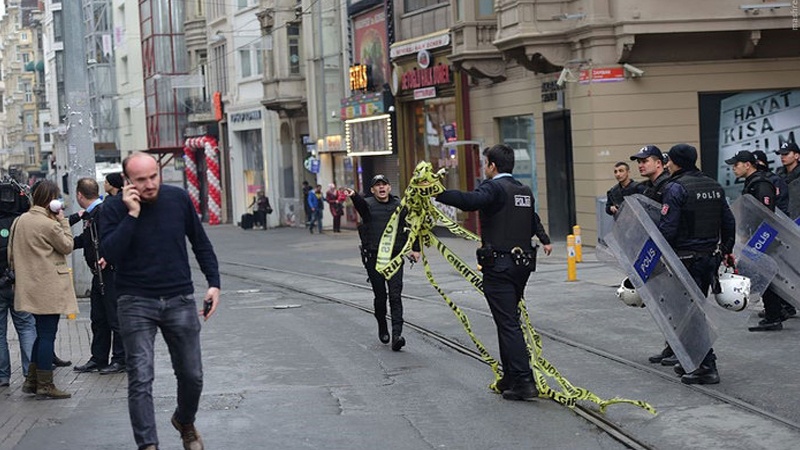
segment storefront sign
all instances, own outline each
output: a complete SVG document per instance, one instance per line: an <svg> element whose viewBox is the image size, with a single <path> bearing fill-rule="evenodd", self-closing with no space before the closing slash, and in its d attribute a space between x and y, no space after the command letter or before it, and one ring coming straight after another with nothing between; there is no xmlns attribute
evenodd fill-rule
<svg viewBox="0 0 800 450"><path fill-rule="evenodd" d="M624 68L620 67L615 67L611 68L595 68L590 70L582 70L580 73L579 83L583 84L601 82L616 82L625 80Z"/></svg>
<svg viewBox="0 0 800 450"><path fill-rule="evenodd" d="M451 83L450 67L444 64L440 64L435 66L423 69L413 69L402 74L401 83L401 90L406 90Z"/></svg>
<svg viewBox="0 0 800 450"><path fill-rule="evenodd" d="M417 62L420 67L424 69L429 67L432 60L431 53L427 50L421 50L417 55Z"/></svg>
<svg viewBox="0 0 800 450"><path fill-rule="evenodd" d="M353 17L354 45L354 62L371 68L371 75L374 88L379 89L389 80L390 72L390 67L386 52L387 45L386 26L386 19L383 6L360 15Z"/></svg>
<svg viewBox="0 0 800 450"><path fill-rule="evenodd" d="M342 135L329 135L323 139L319 139L317 144L317 148L319 152L339 152L344 151L342 144Z"/></svg>
<svg viewBox="0 0 800 450"><path fill-rule="evenodd" d="M350 87L351 91L367 90L370 84L369 81L369 66L362 64L357 64L349 67L349 75Z"/></svg>
<svg viewBox="0 0 800 450"><path fill-rule="evenodd" d="M559 92L563 91L563 86L558 86L557 81L548 81L542 83L541 88L541 100L544 104L544 102L557 101Z"/></svg>
<svg viewBox="0 0 800 450"><path fill-rule="evenodd" d="M390 57L394 59L403 56L417 53L422 50L429 50L441 47L448 46L450 43L449 31L444 33L440 33L410 42L402 42L393 44L390 49Z"/></svg>
<svg viewBox="0 0 800 450"><path fill-rule="evenodd" d="M261 120L262 116L261 114L261 110L255 110L241 113L230 114L230 121L233 123L239 123L249 121L254 121Z"/></svg>
<svg viewBox="0 0 800 450"><path fill-rule="evenodd" d="M414 89L414 100L418 100L430 98L436 98L436 87L425 87L427 88Z"/></svg>
<svg viewBox="0 0 800 450"><path fill-rule="evenodd" d="M355 95L341 100L340 116L343 120L373 116L377 114L383 114L384 110L383 93L372 93L370 94Z"/></svg>

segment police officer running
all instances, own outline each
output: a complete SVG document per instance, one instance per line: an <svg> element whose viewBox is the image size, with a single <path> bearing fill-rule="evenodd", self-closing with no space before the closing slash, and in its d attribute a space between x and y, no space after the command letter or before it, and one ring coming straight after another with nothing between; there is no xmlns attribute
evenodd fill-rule
<svg viewBox="0 0 800 450"><path fill-rule="evenodd" d="M727 203L722 187L714 180L704 174L696 167L697 151L693 146L686 144L677 144L670 149L668 167L672 174L663 192L663 203L658 228L684 264L702 293L706 295L717 274L721 260L732 261L731 255L735 240L735 219ZM679 363L674 366L683 384L715 384L720 382L716 364L716 356L711 348L698 369L690 373L685 373Z"/></svg>
<svg viewBox="0 0 800 450"><path fill-rule="evenodd" d="M670 175L669 171L665 170L665 160L664 156L659 148L653 145L647 145L640 149L638 153L629 157L633 161L637 161L640 175L648 179L642 183L644 187L641 193L649 198L661 203L664 188Z"/></svg>
<svg viewBox="0 0 800 450"><path fill-rule="evenodd" d="M757 161L753 153L746 151L740 151L731 158L724 161L727 165L732 165L732 169L737 178L743 178L745 182L742 193L744 195L751 195L771 211L775 212L776 200L776 189L765 173L757 169ZM781 298L769 287L762 296L765 309L765 316L756 326L748 327L749 331L777 331L783 328L782 320L783 308L781 304Z"/></svg>
<svg viewBox="0 0 800 450"><path fill-rule="evenodd" d="M533 400L538 394L529 362L529 356L520 324L520 313L518 306L531 272L531 265L535 263L535 252L530 240L535 234L544 246L544 252L548 255L553 251L535 208L532 190L512 177L515 162L513 149L505 145L496 145L484 150L485 161L484 172L487 179L472 192L447 190L437 196L438 202L456 207L464 211L480 211L481 236L482 246L478 251L478 259L483 275L483 290L498 330L498 340L504 375L496 385L506 400Z"/></svg>
<svg viewBox="0 0 800 450"><path fill-rule="evenodd" d="M378 334L381 342L387 344L390 340L386 322L387 285L392 324L391 347L393 351L400 351L407 341L402 335L403 322L403 307L401 298L403 283L403 269L402 265L389 281L376 270L378 249L382 234L391 217L400 206L400 198L391 195L391 184L386 176L379 174L372 178L370 186L372 196L365 199L349 187L345 192L351 199L362 220L358 228L361 241L362 260L367 271L374 295L374 304L375 316L378 323ZM398 231L391 257L394 257L401 251L407 239L407 232ZM419 243L414 241L410 258L414 263L420 259ZM401 231L404 227L406 212L402 210L399 221Z"/></svg>

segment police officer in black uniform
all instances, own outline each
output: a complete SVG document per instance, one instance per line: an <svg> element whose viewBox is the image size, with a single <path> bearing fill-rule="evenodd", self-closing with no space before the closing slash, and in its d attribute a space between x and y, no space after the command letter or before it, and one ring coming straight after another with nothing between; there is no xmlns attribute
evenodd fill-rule
<svg viewBox="0 0 800 450"><path fill-rule="evenodd" d="M670 148L668 168L672 174L663 192L663 204L658 228L687 268L690 274L703 294L707 295L710 287L715 279L721 261L732 261L732 251L735 240L735 219L727 203L722 187L714 180L704 174L695 166L697 159L697 150L693 146L686 144L678 144ZM716 356L711 348L699 368L690 373L685 373L679 364L675 364L675 371L681 375L681 381L685 384L715 384L720 382L716 364Z"/></svg>
<svg viewBox="0 0 800 450"><path fill-rule="evenodd" d="M437 201L467 211L480 210L480 218L482 246L478 251L478 259L483 275L483 290L498 330L498 339L504 374L496 386L506 400L532 400L538 395L529 362L529 357L520 324L519 300L523 295L535 256L531 242L532 236L536 235L544 246L545 253L549 255L552 250L549 239L534 208L534 200L531 189L513 178L514 150L505 145L496 145L484 150L485 162L484 170L487 180L483 182L471 193L449 190L437 195Z"/></svg>
<svg viewBox="0 0 800 450"><path fill-rule="evenodd" d="M660 203L663 195L663 191L670 176L669 171L665 169L665 163L666 159L660 149L654 145L647 145L640 149L638 153L629 157L633 161L637 161L640 174L648 179L642 182L643 187L642 194Z"/></svg>
<svg viewBox="0 0 800 450"><path fill-rule="evenodd" d="M385 344L390 342L386 321L387 284L388 286L388 298L392 323L391 349L397 352L407 343L402 335L403 322L403 307L401 298L403 283L403 267L401 266L392 278L388 280L376 270L377 254L382 234L391 217L400 206L400 199L391 194L391 186L386 176L380 174L373 177L370 186L371 196L365 199L351 189L345 189L346 193L351 199L362 220L358 228L361 241L362 260L365 266L373 291L375 316L378 322L378 332L380 341ZM407 232L398 231L393 250L392 258L399 254L407 240ZM410 258L415 262L419 260L419 243L414 241ZM406 213L405 209L400 215L400 231L404 228Z"/></svg>
<svg viewBox="0 0 800 450"><path fill-rule="evenodd" d="M759 150L752 152L756 159L757 169L765 174L775 189L775 207L791 218L790 209L790 204L789 187L783 177L782 177L770 169L767 156L764 151ZM782 307L781 316L782 320L796 316L797 312L795 307L781 298L781 303ZM765 318L767 312L763 310L758 313L759 318Z"/></svg>
<svg viewBox="0 0 800 450"><path fill-rule="evenodd" d="M732 169L737 178L745 179L742 195L751 195L771 211L775 212L776 202L776 189L764 171L759 170L755 155L748 151L740 151L731 158L726 160L725 163L733 166ZM749 327L749 331L777 331L783 329L782 316L783 310L780 297L769 287L762 296L765 308L765 317L755 326Z"/></svg>

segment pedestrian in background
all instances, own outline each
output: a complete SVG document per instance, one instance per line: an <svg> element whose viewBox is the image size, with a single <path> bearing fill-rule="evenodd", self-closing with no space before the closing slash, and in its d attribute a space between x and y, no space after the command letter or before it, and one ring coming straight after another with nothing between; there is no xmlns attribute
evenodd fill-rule
<svg viewBox="0 0 800 450"><path fill-rule="evenodd" d="M53 360L56 335L61 314L78 314L78 306L66 257L73 251L73 237L68 221L64 216L60 202L52 202L60 197L59 187L53 182L46 179L34 185L32 193L32 205L29 211L21 215L12 226L9 244L9 266L15 273L14 301L16 310L30 312L35 318L37 335L32 350L32 361L22 390L26 393L36 393L37 397L59 399L68 398L72 395L57 388L53 382Z"/></svg>
<svg viewBox="0 0 800 450"><path fill-rule="evenodd" d="M70 226L82 221L83 232L74 238L74 249L83 249L84 259L92 274L90 297L91 312L90 316L92 333L91 346L91 357L86 364L75 366L73 370L77 372L98 372L102 374L120 373L125 371L125 354L119 330L119 324L117 312L117 297L114 283L115 273L112 267L105 262L100 253L101 229L99 223L104 203L99 197L99 184L92 178L81 178L76 185L76 199L82 210L69 216ZM111 356L109 365L109 352Z"/></svg>
<svg viewBox="0 0 800 450"><path fill-rule="evenodd" d="M267 228L267 215L272 213L272 209L268 197L265 195L263 190L257 190L256 196L248 207L248 209L255 206L254 211L255 226L261 226L265 231Z"/></svg>
<svg viewBox="0 0 800 450"><path fill-rule="evenodd" d="M531 273L531 266L535 257L532 237L537 236L544 246L544 251L548 256L552 251L549 236L545 233L536 209L531 188L514 179L512 175L515 163L514 150L505 145L496 145L483 151L485 179L473 192L447 190L435 197L438 202L456 207L464 211L480 211L481 237L481 246L477 254L483 277L483 290L497 328L500 353L504 374L496 385L505 400L533 400L538 394L530 364L530 359L520 323L519 303Z"/></svg>
<svg viewBox="0 0 800 450"><path fill-rule="evenodd" d="M155 450L158 444L152 389L154 374L154 344L156 332L159 328L169 350L177 383L177 406L170 422L180 433L185 450L203 450L203 441L194 424L203 385L203 377L200 342L200 325L188 257L187 238L209 286L204 298L209 305L206 321L218 307L220 281L217 258L186 191L170 185L162 185L157 161L147 153L134 153L123 160L123 172L129 181L123 189L122 201L109 204L103 211L103 237L101 249L108 263L117 268L118 311L122 337L125 347L128 378L128 406L134 437L139 449Z"/></svg>
<svg viewBox="0 0 800 450"><path fill-rule="evenodd" d="M716 277L721 261L733 261L732 253L735 239L735 219L727 203L724 192L719 183L704 174L696 167L697 151L692 145L678 144L670 148L668 165L671 175L663 193L663 204L659 221L657 225L659 230L685 266L702 293L706 296L712 283ZM676 360L675 369L684 384L719 384L719 378L714 351L711 347L698 369L686 374ZM661 354L674 353L668 345Z"/></svg>
<svg viewBox="0 0 800 450"><path fill-rule="evenodd" d="M387 304L388 299L392 324L391 345L392 351L399 351L407 343L402 334L404 321L402 300L403 276L403 264L391 279L387 279L376 270L378 251L381 237L391 217L400 206L400 199L391 194L391 186L387 177L379 174L373 177L370 186L372 196L365 199L351 188L344 191L352 200L355 208L361 217L362 222L358 227L361 243L362 260L367 272L374 296L374 312L378 325L379 340L385 344L391 342L386 322ZM397 257L407 240L408 236L405 226L406 210L400 212L398 234L395 239L391 257ZM419 260L419 243L414 241L410 258L415 262Z"/></svg>
<svg viewBox="0 0 800 450"><path fill-rule="evenodd" d="M309 191L307 198L307 203L311 211L311 219L309 223L309 229L311 234L313 234L315 225L318 229L318 233L322 234L322 222L324 206L324 203L321 185L317 184L313 191Z"/></svg>
<svg viewBox="0 0 800 450"><path fill-rule="evenodd" d="M625 162L620 161L615 164L614 169L614 176L617 182L607 193L607 200L605 210L608 215L615 215L623 203L625 195L626 196L644 192L644 187L630 178L630 166Z"/></svg>
<svg viewBox="0 0 800 450"><path fill-rule="evenodd" d="M15 310L14 305L14 292L13 288L14 276L8 265L8 239L13 222L23 213L29 209L29 203L28 198L17 183L9 182L0 183L0 192L4 191L4 195L0 195L0 387L10 385L11 367L10 355L7 338L8 316L10 315L18 337L22 371L26 378L28 373L33 345L36 338L35 318L29 313Z"/></svg>
<svg viewBox="0 0 800 450"><path fill-rule="evenodd" d="M343 203L346 197L341 191L336 189L336 184L331 183L325 195L325 199L329 206L333 221L333 232L337 233L340 232L341 220L344 210Z"/></svg>
<svg viewBox="0 0 800 450"><path fill-rule="evenodd" d="M106 197L116 196L120 194L123 186L123 179L120 173L114 172L116 173L110 173L106 175L104 185L104 190L106 194Z"/></svg>
<svg viewBox="0 0 800 450"><path fill-rule="evenodd" d="M311 208L308 202L308 197L309 193L313 190L309 184L309 182L304 180L302 183L301 192L302 190L302 202L304 206L305 218L305 224L307 227L310 226L313 216Z"/></svg>

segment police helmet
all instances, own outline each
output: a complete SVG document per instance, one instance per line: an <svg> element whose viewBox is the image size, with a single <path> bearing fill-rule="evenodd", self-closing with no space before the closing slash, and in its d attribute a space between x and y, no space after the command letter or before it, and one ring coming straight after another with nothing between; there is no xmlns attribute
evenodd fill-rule
<svg viewBox="0 0 800 450"><path fill-rule="evenodd" d="M719 287L720 292L714 294L715 299L720 306L726 309L734 311L742 311L747 307L749 300L751 282L749 278L744 276L728 272L724 272L719 275Z"/></svg>
<svg viewBox="0 0 800 450"><path fill-rule="evenodd" d="M630 281L629 278L625 278L617 290L616 295L627 305L633 307L643 307L645 306L641 298L637 292L635 288Z"/></svg>

